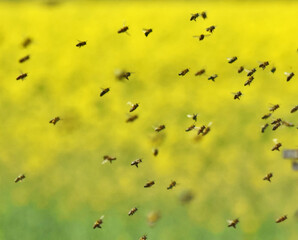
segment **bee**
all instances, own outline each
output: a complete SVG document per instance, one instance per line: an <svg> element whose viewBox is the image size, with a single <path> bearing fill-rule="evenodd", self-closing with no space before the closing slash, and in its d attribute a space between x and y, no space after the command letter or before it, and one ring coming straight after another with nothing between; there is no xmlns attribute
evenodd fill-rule
<svg viewBox="0 0 298 240"><path fill-rule="evenodd" d="M230 64L235 62L238 58L235 56L234 57L228 58L227 57L228 63L230 63Z"/></svg>
<svg viewBox="0 0 298 240"><path fill-rule="evenodd" d="M298 109L298 105L295 106L295 107L291 109L290 113L293 113L297 111Z"/></svg>
<svg viewBox="0 0 298 240"><path fill-rule="evenodd" d="M238 70L238 74L239 73L243 72L244 68L243 66L240 66Z"/></svg>
<svg viewBox="0 0 298 240"><path fill-rule="evenodd" d="M133 208L129 211L128 216L130 216L134 215L134 213L139 209L135 207Z"/></svg>
<svg viewBox="0 0 298 240"><path fill-rule="evenodd" d="M262 68L264 70L266 67L267 66L269 65L269 62L267 61L263 62L259 65L259 68Z"/></svg>
<svg viewBox="0 0 298 240"><path fill-rule="evenodd" d="M273 177L273 173L268 173L263 179L263 180L267 180L267 181L271 182L271 178Z"/></svg>
<svg viewBox="0 0 298 240"><path fill-rule="evenodd" d="M266 115L262 116L262 119L266 119L270 117L272 114L273 113L267 113L269 114L264 114Z"/></svg>
<svg viewBox="0 0 298 240"><path fill-rule="evenodd" d="M249 87L251 83L254 79L253 75L252 77L251 75L248 80L245 82L244 86L245 86L249 85Z"/></svg>
<svg viewBox="0 0 298 240"><path fill-rule="evenodd" d="M167 188L169 190L176 186L177 183L175 183L177 182L172 180L170 184Z"/></svg>
<svg viewBox="0 0 298 240"><path fill-rule="evenodd" d="M201 70L195 73L195 76L199 76L205 73L205 69L201 69Z"/></svg>
<svg viewBox="0 0 298 240"><path fill-rule="evenodd" d="M80 41L76 44L76 47L82 48L81 47L86 45L87 41Z"/></svg>
<svg viewBox="0 0 298 240"><path fill-rule="evenodd" d="M276 67L272 67L270 71L273 73L275 73L276 69Z"/></svg>
<svg viewBox="0 0 298 240"><path fill-rule="evenodd" d="M285 221L287 219L287 215L285 215L281 217L276 220L276 223L279 223Z"/></svg>
<svg viewBox="0 0 298 240"><path fill-rule="evenodd" d="M23 73L17 77L16 80L23 80L29 75L27 73Z"/></svg>
<svg viewBox="0 0 298 240"><path fill-rule="evenodd" d="M52 119L48 122L51 123L54 125L59 121L61 120L60 117L56 117Z"/></svg>
<svg viewBox="0 0 298 240"><path fill-rule="evenodd" d="M187 117L193 119L191 120L197 121L197 115L199 114L188 114Z"/></svg>
<svg viewBox="0 0 298 240"><path fill-rule="evenodd" d="M234 95L234 99L236 99L240 100L240 97L243 95L241 91L237 91L239 92L233 93Z"/></svg>
<svg viewBox="0 0 298 240"><path fill-rule="evenodd" d="M148 225L152 227L160 218L161 217L160 212L156 211L152 211L148 213L147 218Z"/></svg>
<svg viewBox="0 0 298 240"><path fill-rule="evenodd" d="M281 123L282 119L280 118L276 119L270 123L273 125L276 124Z"/></svg>
<svg viewBox="0 0 298 240"><path fill-rule="evenodd" d="M28 37L29 38L27 38L23 41L22 46L25 48L29 46L32 42L32 39Z"/></svg>
<svg viewBox="0 0 298 240"><path fill-rule="evenodd" d="M262 126L261 131L263 133L264 133L266 129L269 125L267 122L266 124Z"/></svg>
<svg viewBox="0 0 298 240"><path fill-rule="evenodd" d="M197 18L201 15L198 13L193 13L192 15L191 13L190 21L197 21Z"/></svg>
<svg viewBox="0 0 298 240"><path fill-rule="evenodd" d="M236 226L239 222L239 218L232 220L227 220L228 224L228 227L232 227L236 228Z"/></svg>
<svg viewBox="0 0 298 240"><path fill-rule="evenodd" d="M274 130L274 131L281 126L281 123L279 122L277 123L273 126L272 130Z"/></svg>
<svg viewBox="0 0 298 240"><path fill-rule="evenodd" d="M256 71L256 69L254 68L250 70L247 70L245 69L247 73L247 76L252 76Z"/></svg>
<svg viewBox="0 0 298 240"><path fill-rule="evenodd" d="M156 183L153 181L151 181L147 183L144 185L144 188L148 188L154 185Z"/></svg>
<svg viewBox="0 0 298 240"><path fill-rule="evenodd" d="M142 159L138 159L134 161L131 163L131 166L135 165L138 169L138 164L142 162Z"/></svg>
<svg viewBox="0 0 298 240"><path fill-rule="evenodd" d="M143 29L143 31L146 37L154 30L151 29Z"/></svg>
<svg viewBox="0 0 298 240"><path fill-rule="evenodd" d="M138 115L131 115L133 116L129 116L126 120L127 124L129 122L131 122L135 121L138 117Z"/></svg>
<svg viewBox="0 0 298 240"><path fill-rule="evenodd" d="M22 63L28 60L29 60L30 56L31 55L26 55L26 56L20 59L19 62L20 63Z"/></svg>
<svg viewBox="0 0 298 240"><path fill-rule="evenodd" d="M276 151L274 150L280 151L279 148L283 145L281 143L276 140L278 139L273 139L273 140L275 144L273 148L272 147L272 151Z"/></svg>
<svg viewBox="0 0 298 240"><path fill-rule="evenodd" d="M164 128L165 130L165 125L161 125L159 126L154 128L154 131L159 132L163 130Z"/></svg>
<svg viewBox="0 0 298 240"><path fill-rule="evenodd" d="M15 183L19 183L18 182L23 180L24 178L25 180L25 175L23 174L19 176L14 180Z"/></svg>
<svg viewBox="0 0 298 240"><path fill-rule="evenodd" d="M102 88L102 91L100 93L100 97L101 97L106 94L106 93L110 91L110 88Z"/></svg>
<svg viewBox="0 0 298 240"><path fill-rule="evenodd" d="M201 15L203 19L206 19L207 18L207 14L204 10L202 13L201 11Z"/></svg>
<svg viewBox="0 0 298 240"><path fill-rule="evenodd" d="M216 27L213 25L207 28L206 29L207 32L213 33L213 31L214 31Z"/></svg>
<svg viewBox="0 0 298 240"><path fill-rule="evenodd" d="M114 162L117 158L116 157L112 157L108 155L104 155L106 156L103 156L104 161L103 159L102 164L104 164L108 162L108 160L111 164L113 160Z"/></svg>
<svg viewBox="0 0 298 240"><path fill-rule="evenodd" d="M156 157L158 155L159 151L156 147L155 149L151 150L153 151L153 155Z"/></svg>
<svg viewBox="0 0 298 240"><path fill-rule="evenodd" d="M138 240L147 240L147 238L148 240L147 235L144 235Z"/></svg>
<svg viewBox="0 0 298 240"><path fill-rule="evenodd" d="M125 26L123 27L119 30L117 32L118 34L123 33L125 32L126 34L129 28L128 26Z"/></svg>
<svg viewBox="0 0 298 240"><path fill-rule="evenodd" d="M211 128L212 122L210 122L206 128L205 127L202 133L202 136L204 136L208 134L211 130Z"/></svg>
<svg viewBox="0 0 298 240"><path fill-rule="evenodd" d="M192 37L198 38L201 42L204 38L211 35L209 34L204 35L206 34L200 34L202 35L196 35Z"/></svg>
<svg viewBox="0 0 298 240"><path fill-rule="evenodd" d="M139 106L139 104L137 103L133 104L130 102L126 103L132 106L131 107L129 111L130 112L132 112L136 110Z"/></svg>
<svg viewBox="0 0 298 240"><path fill-rule="evenodd" d="M188 132L196 128L195 124L192 125L185 130L187 132Z"/></svg>
<svg viewBox="0 0 298 240"><path fill-rule="evenodd" d="M213 75L209 77L208 76L208 80L213 80L211 81L215 82L215 80L218 76L219 75L215 74Z"/></svg>
<svg viewBox="0 0 298 240"><path fill-rule="evenodd" d="M294 124L293 123L289 123L289 122L283 120L282 123L284 125L288 127L294 127Z"/></svg>
<svg viewBox="0 0 298 240"><path fill-rule="evenodd" d="M285 75L287 75L287 81L290 81L294 75L294 73L293 72L289 73L288 72L284 72Z"/></svg>
<svg viewBox="0 0 298 240"><path fill-rule="evenodd" d="M105 217L103 216L101 216L100 219L99 219L94 223L93 228L94 229L98 228L102 228L101 225L103 222L103 220L101 220Z"/></svg>
<svg viewBox="0 0 298 240"><path fill-rule="evenodd" d="M187 68L183 70L177 75L182 76L186 75L189 71L189 69Z"/></svg>
<svg viewBox="0 0 298 240"><path fill-rule="evenodd" d="M276 105L273 105L273 106L269 108L269 111L273 112L279 108L280 107L277 103Z"/></svg>
<svg viewBox="0 0 298 240"><path fill-rule="evenodd" d="M203 125L199 128L197 135L199 135L204 132L204 131L206 127L207 126Z"/></svg>

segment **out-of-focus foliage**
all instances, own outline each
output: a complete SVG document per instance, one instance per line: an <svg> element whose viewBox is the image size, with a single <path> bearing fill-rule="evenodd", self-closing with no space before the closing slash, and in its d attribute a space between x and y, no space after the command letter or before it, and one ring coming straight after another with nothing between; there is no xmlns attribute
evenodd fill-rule
<svg viewBox="0 0 298 240"><path fill-rule="evenodd" d="M272 152L273 138L278 138L283 144L283 148L297 148L297 129L282 127L273 132L269 128L263 135L259 129L266 121L261 119L272 103L281 105L271 119L280 117L297 125L297 113L290 115L290 109L297 104L297 75L288 83L283 72L297 71L297 3L271 3L187 3L113 2L75 4L70 2L52 7L43 4L23 3L17 4L1 3L0 14L2 21L0 28L0 105L1 117L0 140L0 239L137 239L145 233L151 239L283 239L294 240L297 235L297 173L291 170L290 161L283 160L280 152ZM195 132L184 132L193 123L185 115L199 112L198 125L212 123L211 132L199 141L195 141ZM250 70L266 59L271 63L265 71L258 68L250 88L242 86L247 79L244 73L238 75L237 70L241 64ZM125 122L129 108L128 101L141 104L136 111L140 118L132 123ZM134 72L128 81L116 81L114 73L118 68ZM150 211L158 211L161 217L152 229L148 226L146 216ZM208 19L189 22L190 13L207 10ZM205 32L210 25L216 25L215 33L202 41L192 37ZM178 197L189 189L194 199L188 204L181 205ZM236 230L227 228L226 219L241 218ZM101 164L102 156L107 154L118 157L113 164ZM102 215L106 215L101 229L92 230L92 225ZM32 37L33 43L24 50L20 43L27 37ZM26 179L17 185L12 180L21 173L26 173ZM277 225L274 221L283 214L288 214L288 221ZM21 71L29 74L23 82L14 80ZM240 101L233 99L232 93L241 90L244 94ZM153 127L165 123L166 129L159 133L153 132ZM116 33L125 24L129 26L129 35ZM269 172L273 172L272 184L261 180ZM144 159L138 169L129 163L138 158ZM127 217L128 210L136 206L139 210L133 217ZM143 184L154 179L156 183L151 189L144 189ZM100 99L99 94L103 87L110 87L110 92ZM49 124L49 120L57 116L63 119L54 126ZM17 60L30 53L30 60L20 65ZM142 32L142 28L152 28L153 32L146 38ZM228 65L226 57L238 56L238 61ZM202 68L206 69L206 75L195 77L194 73ZM87 41L87 45L81 48L75 47L77 40ZM175 179L178 184L172 191L165 188ZM214 83L206 80L211 74L219 74ZM177 73L186 68L191 71L182 78ZM152 154L153 147L158 147L160 152L156 158ZM268 69L276 65L277 72L273 75Z"/></svg>

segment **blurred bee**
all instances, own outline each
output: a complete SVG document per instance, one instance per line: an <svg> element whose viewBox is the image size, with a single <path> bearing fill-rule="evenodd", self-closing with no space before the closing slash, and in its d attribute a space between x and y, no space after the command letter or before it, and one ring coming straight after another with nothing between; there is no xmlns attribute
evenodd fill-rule
<svg viewBox="0 0 298 240"><path fill-rule="evenodd" d="M256 69L254 68L250 70L245 69L246 73L247 71L247 76L252 76L256 71Z"/></svg>
<svg viewBox="0 0 298 240"><path fill-rule="evenodd" d="M245 86L249 85L249 87L251 83L254 79L253 75L252 77L251 75L248 80L245 82L244 86Z"/></svg>
<svg viewBox="0 0 298 240"><path fill-rule="evenodd" d="M275 144L273 148L272 147L272 151L276 151L274 150L280 151L279 148L283 145L279 142L277 142L277 139L273 139L273 140Z"/></svg>
<svg viewBox="0 0 298 240"><path fill-rule="evenodd" d="M261 130L262 133L264 133L266 129L269 125L267 122L265 125L264 124Z"/></svg>
<svg viewBox="0 0 298 240"><path fill-rule="evenodd" d="M272 67L270 71L273 73L275 73L276 69L276 67Z"/></svg>
<svg viewBox="0 0 298 240"><path fill-rule="evenodd" d="M285 215L281 217L276 220L276 223L279 223L285 221L287 219L287 215Z"/></svg>
<svg viewBox="0 0 298 240"><path fill-rule="evenodd" d="M187 132L188 132L196 128L195 124L192 125L185 130Z"/></svg>
<svg viewBox="0 0 298 240"><path fill-rule="evenodd" d="M274 131L281 126L281 123L279 122L275 124L272 129Z"/></svg>
<svg viewBox="0 0 298 240"><path fill-rule="evenodd" d="M103 159L102 164L104 164L108 162L108 160L111 164L113 160L114 161L118 158L114 157L113 157L106 155L104 156L103 157L104 161Z"/></svg>
<svg viewBox="0 0 298 240"><path fill-rule="evenodd" d="M133 208L129 211L128 216L130 216L134 215L134 214L138 209L135 207Z"/></svg>
<svg viewBox="0 0 298 240"><path fill-rule="evenodd" d="M201 70L195 73L195 76L199 76L205 73L205 69L201 69Z"/></svg>
<svg viewBox="0 0 298 240"><path fill-rule="evenodd" d="M229 64L230 62L230 64L235 62L238 58L235 56L231 58L227 58L228 62Z"/></svg>
<svg viewBox="0 0 298 240"><path fill-rule="evenodd" d="M18 182L23 180L24 178L25 180L25 175L23 174L19 176L14 180L15 183L19 183Z"/></svg>
<svg viewBox="0 0 298 240"><path fill-rule="evenodd" d="M240 66L238 70L238 74L239 73L243 72L244 68L243 66Z"/></svg>
<svg viewBox="0 0 298 240"><path fill-rule="evenodd" d="M193 119L191 120L197 121L197 115L199 114L188 114L187 117Z"/></svg>
<svg viewBox="0 0 298 240"><path fill-rule="evenodd" d="M182 76L183 76L189 72L189 69L187 68L183 70L177 75Z"/></svg>
<svg viewBox="0 0 298 240"><path fill-rule="evenodd" d="M154 128L154 131L159 132L164 129L165 129L165 125L161 125L159 126Z"/></svg>
<svg viewBox="0 0 298 240"><path fill-rule="evenodd" d="M131 77L132 72L124 72L122 76L121 77L121 78L125 78L125 79L129 80L130 75Z"/></svg>
<svg viewBox="0 0 298 240"><path fill-rule="evenodd" d="M213 33L213 31L214 31L216 27L213 25L207 28L206 29L207 32Z"/></svg>
<svg viewBox="0 0 298 240"><path fill-rule="evenodd" d="M115 75L118 80L122 80L124 79L129 80L129 78L133 72L127 72L123 70L115 70Z"/></svg>
<svg viewBox="0 0 298 240"><path fill-rule="evenodd" d="M154 150L153 148L153 155L156 157L158 155L159 151L156 147Z"/></svg>
<svg viewBox="0 0 298 240"><path fill-rule="evenodd" d="M266 119L270 117L272 114L270 113L266 114L262 117L262 119Z"/></svg>
<svg viewBox="0 0 298 240"><path fill-rule="evenodd" d="M293 72L289 73L288 72L284 72L285 75L287 75L287 81L290 81L294 75L294 73Z"/></svg>
<svg viewBox="0 0 298 240"><path fill-rule="evenodd" d="M139 107L139 104L137 103L134 104L130 102L126 103L132 106L131 107L129 111L129 112L133 112L135 110Z"/></svg>
<svg viewBox="0 0 298 240"><path fill-rule="evenodd" d="M199 17L199 13L193 13L195 14L191 14L190 22L191 21L197 21L195 20Z"/></svg>
<svg viewBox="0 0 298 240"><path fill-rule="evenodd" d="M138 159L136 160L131 163L131 166L135 166L134 165L138 168L138 163L139 165L142 161L142 159Z"/></svg>
<svg viewBox="0 0 298 240"><path fill-rule="evenodd" d="M206 19L207 18L207 14L204 10L202 13L201 11L201 15L203 19Z"/></svg>
<svg viewBox="0 0 298 240"><path fill-rule="evenodd" d="M149 226L153 227L154 225L160 218L161 217L160 212L156 211L151 211L147 216L147 221Z"/></svg>
<svg viewBox="0 0 298 240"><path fill-rule="evenodd" d="M239 92L233 93L234 95L234 99L236 99L240 100L240 97L243 95L241 91L237 91Z"/></svg>
<svg viewBox="0 0 298 240"><path fill-rule="evenodd" d="M27 73L23 73L17 77L16 80L23 80L29 75Z"/></svg>
<svg viewBox="0 0 298 240"><path fill-rule="evenodd" d="M166 188L169 190L176 186L176 181L171 181L170 185Z"/></svg>
<svg viewBox="0 0 298 240"><path fill-rule="evenodd" d="M207 126L203 125L199 128L197 135L199 135L204 132L204 131L206 127Z"/></svg>
<svg viewBox="0 0 298 240"><path fill-rule="evenodd" d="M110 88L102 88L102 91L100 93L100 97L101 97L106 94L106 93L110 91Z"/></svg>
<svg viewBox="0 0 298 240"><path fill-rule="evenodd" d="M227 220L228 224L228 227L232 227L236 228L236 226L239 222L239 218L232 220Z"/></svg>
<svg viewBox="0 0 298 240"><path fill-rule="evenodd" d="M148 240L147 235L144 235L138 240L147 240L147 238Z"/></svg>
<svg viewBox="0 0 298 240"><path fill-rule="evenodd" d="M54 125L59 121L61 120L60 117L55 117L55 118L49 121L49 123L52 123Z"/></svg>
<svg viewBox="0 0 298 240"><path fill-rule="evenodd" d="M23 41L22 45L25 49L27 47L32 43L32 39L31 38L27 38Z"/></svg>
<svg viewBox="0 0 298 240"><path fill-rule="evenodd" d="M143 31L146 37L152 32L152 29L143 29Z"/></svg>
<svg viewBox="0 0 298 240"><path fill-rule="evenodd" d="M206 128L205 127L202 133L202 136L204 136L208 134L211 130L211 128L212 122L210 122Z"/></svg>
<svg viewBox="0 0 298 240"><path fill-rule="evenodd" d="M118 34L123 33L125 32L126 34L129 28L128 26L125 26L123 27L119 30L117 32Z"/></svg>
<svg viewBox="0 0 298 240"><path fill-rule="evenodd" d="M297 111L298 109L298 105L295 106L295 107L291 109L290 113L293 113Z"/></svg>
<svg viewBox="0 0 298 240"><path fill-rule="evenodd" d="M293 123L289 123L289 122L283 120L282 123L284 125L288 127L294 127L294 124Z"/></svg>
<svg viewBox="0 0 298 240"><path fill-rule="evenodd" d="M264 70L266 67L267 66L269 65L269 62L267 61L263 62L259 65L259 68L262 68Z"/></svg>
<svg viewBox="0 0 298 240"><path fill-rule="evenodd" d="M148 188L154 185L156 183L153 181L151 181L147 183L144 185L144 188Z"/></svg>
<svg viewBox="0 0 298 240"><path fill-rule="evenodd" d="M269 111L273 112L279 108L280 107L277 103L276 105L273 105L273 106L269 108Z"/></svg>
<svg viewBox="0 0 298 240"><path fill-rule="evenodd" d="M204 35L206 34L200 34L202 35L196 35L192 37L198 38L201 42L204 38L211 35L209 34Z"/></svg>
<svg viewBox="0 0 298 240"><path fill-rule="evenodd" d="M268 173L263 179L263 180L267 180L267 181L271 182L271 178L273 177L273 173Z"/></svg>
<svg viewBox="0 0 298 240"><path fill-rule="evenodd" d="M194 199L194 195L192 191L188 190L183 191L180 195L179 198L179 199L182 204L186 204L190 202Z"/></svg>
<svg viewBox="0 0 298 240"><path fill-rule="evenodd" d="M129 116L126 120L127 124L129 122L131 122L135 121L138 117L138 115L131 115L133 116Z"/></svg>
<svg viewBox="0 0 298 240"><path fill-rule="evenodd" d="M29 60L30 56L31 55L26 55L26 56L20 59L19 62L20 63L22 63L28 60Z"/></svg>
<svg viewBox="0 0 298 240"><path fill-rule="evenodd" d="M211 80L215 82L215 80L218 76L219 75L215 74L213 75L209 77L208 76L208 80Z"/></svg>
<svg viewBox="0 0 298 240"><path fill-rule="evenodd" d="M81 47L86 45L87 41L80 41L76 44L76 47L82 48Z"/></svg>
<svg viewBox="0 0 298 240"><path fill-rule="evenodd" d="M103 220L104 216L101 216L100 219L95 222L93 226L93 229L100 228L101 228L101 224L103 223L102 218Z"/></svg>

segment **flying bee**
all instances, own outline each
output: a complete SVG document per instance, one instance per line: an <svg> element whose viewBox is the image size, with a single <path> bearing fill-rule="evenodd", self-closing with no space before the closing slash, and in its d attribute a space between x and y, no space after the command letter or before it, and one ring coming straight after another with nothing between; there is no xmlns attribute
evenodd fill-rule
<svg viewBox="0 0 298 240"><path fill-rule="evenodd" d="M262 68L264 70L266 67L267 65L268 67L269 63L270 62L267 61L263 62L260 64L259 63L259 68Z"/></svg>
<svg viewBox="0 0 298 240"><path fill-rule="evenodd" d="M281 217L276 220L276 223L279 223L285 221L287 219L287 215L285 215Z"/></svg>
<svg viewBox="0 0 298 240"><path fill-rule="evenodd" d="M282 123L284 125L288 127L294 127L294 124L293 123L289 123L289 122L283 120Z"/></svg>
<svg viewBox="0 0 298 240"><path fill-rule="evenodd" d="M195 124L194 124L190 126L184 131L188 132L196 128Z"/></svg>
<svg viewBox="0 0 298 240"><path fill-rule="evenodd" d="M54 125L59 121L61 120L60 117L56 117L52 119L48 122L51 123Z"/></svg>
<svg viewBox="0 0 298 240"><path fill-rule="evenodd" d="M277 104L273 105L273 106L269 108L269 111L273 112L279 108L280 107L279 104Z"/></svg>
<svg viewBox="0 0 298 240"><path fill-rule="evenodd" d="M147 240L147 238L148 240L147 235L144 235L138 240Z"/></svg>
<svg viewBox="0 0 298 240"><path fill-rule="evenodd" d="M26 55L26 56L20 59L19 62L20 63L22 63L30 59L30 55Z"/></svg>
<svg viewBox="0 0 298 240"><path fill-rule="evenodd" d="M177 183L175 183L177 182L172 180L170 184L167 188L169 190L176 186Z"/></svg>
<svg viewBox="0 0 298 240"><path fill-rule="evenodd" d="M227 220L228 224L228 227L232 227L236 228L236 226L239 222L239 218L232 220Z"/></svg>
<svg viewBox="0 0 298 240"><path fill-rule="evenodd" d="M268 119L272 114L273 113L270 113L266 114L263 116L262 115L262 119Z"/></svg>
<svg viewBox="0 0 298 240"><path fill-rule="evenodd" d="M135 207L133 208L129 211L128 216L130 216L134 215L134 213L139 209Z"/></svg>
<svg viewBox="0 0 298 240"><path fill-rule="evenodd" d="M204 10L202 13L201 11L201 15L203 19L206 19L207 18L207 14Z"/></svg>
<svg viewBox="0 0 298 240"><path fill-rule="evenodd" d="M234 95L234 99L236 99L240 100L240 97L243 95L241 91L237 91L239 92L233 93Z"/></svg>
<svg viewBox="0 0 298 240"><path fill-rule="evenodd" d="M239 73L243 72L244 68L243 66L240 66L238 70L238 74Z"/></svg>
<svg viewBox="0 0 298 240"><path fill-rule="evenodd" d="M131 115L133 116L129 116L126 120L127 124L129 122L131 122L135 121L138 117L138 115Z"/></svg>
<svg viewBox="0 0 298 240"><path fill-rule="evenodd" d="M165 130L165 125L161 125L159 126L154 128L154 131L159 132L163 130L164 128Z"/></svg>
<svg viewBox="0 0 298 240"><path fill-rule="evenodd" d="M77 45L76 43L76 47L82 48L81 47L86 45L87 41L78 41Z"/></svg>
<svg viewBox="0 0 298 240"><path fill-rule="evenodd" d="M121 75L121 79L124 78L127 80L129 80L129 78L133 72L123 72L122 77Z"/></svg>
<svg viewBox="0 0 298 240"><path fill-rule="evenodd" d="M199 71L195 73L195 76L199 76L205 73L205 69L203 69L199 70Z"/></svg>
<svg viewBox="0 0 298 240"><path fill-rule="evenodd" d="M215 82L215 80L218 76L219 75L215 74L213 75L209 77L208 76L208 80L213 80L211 81Z"/></svg>
<svg viewBox="0 0 298 240"><path fill-rule="evenodd" d="M23 41L22 45L25 49L27 47L32 43L32 39L31 38L27 38Z"/></svg>
<svg viewBox="0 0 298 240"><path fill-rule="evenodd" d="M118 34L123 33L125 32L126 34L129 28L128 26L125 26L123 27L119 30L117 32Z"/></svg>
<svg viewBox="0 0 298 240"><path fill-rule="evenodd" d="M256 71L256 69L254 68L250 70L245 69L246 73L247 71L247 76L252 76Z"/></svg>
<svg viewBox="0 0 298 240"><path fill-rule="evenodd" d="M202 136L204 136L208 134L211 130L211 127L212 123L211 121L205 129L204 127L204 130L202 132ZM199 131L198 134L199 136Z"/></svg>
<svg viewBox="0 0 298 240"><path fill-rule="evenodd" d="M188 114L187 117L193 119L191 120L197 121L197 115L199 114Z"/></svg>
<svg viewBox="0 0 298 240"><path fill-rule="evenodd" d="M280 118L278 118L271 122L272 125L276 124L281 123L282 119Z"/></svg>
<svg viewBox="0 0 298 240"><path fill-rule="evenodd" d="M154 185L156 183L153 181L151 181L147 183L144 185L144 188L148 188Z"/></svg>
<svg viewBox="0 0 298 240"><path fill-rule="evenodd" d="M235 56L234 57L228 58L227 57L228 63L230 63L230 64L235 62L238 58Z"/></svg>
<svg viewBox="0 0 298 240"><path fill-rule="evenodd" d="M197 21L195 20L199 17L199 13L193 13L195 14L191 14L190 22L191 21Z"/></svg>
<svg viewBox="0 0 298 240"><path fill-rule="evenodd" d="M204 38L211 35L209 34L204 35L206 34L200 34L202 35L196 35L192 37L198 38L201 42Z"/></svg>
<svg viewBox="0 0 298 240"><path fill-rule="evenodd" d="M290 81L294 75L294 73L293 72L289 73L288 72L284 72L285 75L287 75L287 81Z"/></svg>
<svg viewBox="0 0 298 240"><path fill-rule="evenodd" d="M29 75L27 73L23 73L17 77L16 80L23 80Z"/></svg>
<svg viewBox="0 0 298 240"><path fill-rule="evenodd" d="M23 180L24 178L25 180L25 175L23 174L19 176L14 180L15 183L19 183L18 182Z"/></svg>
<svg viewBox="0 0 298 240"><path fill-rule="evenodd" d="M267 122L266 124L262 126L261 131L263 133L264 133L266 129L269 125Z"/></svg>
<svg viewBox="0 0 298 240"><path fill-rule="evenodd" d="M293 113L297 111L298 109L298 105L295 106L295 107L291 109L290 113Z"/></svg>
<svg viewBox="0 0 298 240"><path fill-rule="evenodd" d="M142 159L136 159L138 160L134 160L131 164L131 166L135 166L134 165L138 168L138 163L139 165L142 161Z"/></svg>
<svg viewBox="0 0 298 240"><path fill-rule="evenodd" d="M273 73L275 73L276 69L276 67L272 67L270 71Z"/></svg>
<svg viewBox="0 0 298 240"><path fill-rule="evenodd" d="M204 131L206 127L207 126L203 125L199 128L197 135L199 135L204 132Z"/></svg>
<svg viewBox="0 0 298 240"><path fill-rule="evenodd" d="M133 112L135 110L139 107L139 104L137 103L134 104L130 102L126 103L132 106L131 107L129 111L129 112Z"/></svg>
<svg viewBox="0 0 298 240"><path fill-rule="evenodd" d="M274 131L281 126L281 123L279 122L275 124L272 129Z"/></svg>
<svg viewBox="0 0 298 240"><path fill-rule="evenodd" d="M271 182L271 178L273 177L273 173L268 173L263 179L263 180L267 180L267 181Z"/></svg>
<svg viewBox="0 0 298 240"><path fill-rule="evenodd" d="M154 30L151 29L143 29L143 31L146 37Z"/></svg>
<svg viewBox="0 0 298 240"><path fill-rule="evenodd" d="M279 148L283 145L281 143L276 140L278 139L273 139L273 140L275 144L273 148L272 147L272 151L276 151L274 150L280 151Z"/></svg>
<svg viewBox="0 0 298 240"><path fill-rule="evenodd" d="M102 228L101 225L103 222L103 220L101 220L105 217L103 216L101 216L100 219L99 219L94 223L93 228L94 229L98 228Z"/></svg>
<svg viewBox="0 0 298 240"><path fill-rule="evenodd" d="M153 148L153 155L156 157L158 155L159 151L156 147L154 150Z"/></svg>
<svg viewBox="0 0 298 240"><path fill-rule="evenodd" d="M102 88L102 91L100 93L100 97L101 97L106 94L106 93L110 91L110 88Z"/></svg>
<svg viewBox="0 0 298 240"><path fill-rule="evenodd" d="M251 83L254 79L253 75L252 77L251 75L248 80L245 82L244 86L245 86L249 85L249 87Z"/></svg>
<svg viewBox="0 0 298 240"><path fill-rule="evenodd" d="M113 160L114 162L117 158L116 157L112 157L108 155L104 155L106 156L103 156L104 161L103 159L102 164L104 164L108 162L108 160L111 164Z"/></svg>
<svg viewBox="0 0 298 240"><path fill-rule="evenodd" d="M207 28L206 29L207 32L213 33L213 31L214 31L216 27L213 25Z"/></svg>
<svg viewBox="0 0 298 240"><path fill-rule="evenodd" d="M186 75L189 71L189 69L187 68L183 70L177 75L182 76Z"/></svg>

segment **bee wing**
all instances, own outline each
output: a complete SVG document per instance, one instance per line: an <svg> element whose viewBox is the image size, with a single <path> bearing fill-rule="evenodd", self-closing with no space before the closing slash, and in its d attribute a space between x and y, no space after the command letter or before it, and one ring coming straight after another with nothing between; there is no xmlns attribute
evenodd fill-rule
<svg viewBox="0 0 298 240"><path fill-rule="evenodd" d="M101 221L104 217L104 215L103 215L100 217Z"/></svg>
<svg viewBox="0 0 298 240"><path fill-rule="evenodd" d="M192 37L196 38L200 38L200 36L196 35Z"/></svg>
<svg viewBox="0 0 298 240"><path fill-rule="evenodd" d="M233 220L226 220L228 224L234 223L233 222Z"/></svg>
<svg viewBox="0 0 298 240"><path fill-rule="evenodd" d="M187 114L188 119L189 118L193 118L193 114Z"/></svg>
<svg viewBox="0 0 298 240"><path fill-rule="evenodd" d="M274 138L273 141L276 145L278 143L278 139L276 138Z"/></svg>
<svg viewBox="0 0 298 240"><path fill-rule="evenodd" d="M133 103L129 101L128 103L127 101L127 104L133 106Z"/></svg>
<svg viewBox="0 0 298 240"><path fill-rule="evenodd" d="M208 127L210 127L213 123L214 122L209 122Z"/></svg>
<svg viewBox="0 0 298 240"><path fill-rule="evenodd" d="M284 72L284 74L288 76L289 75L291 74L288 72Z"/></svg>
<svg viewBox="0 0 298 240"><path fill-rule="evenodd" d="M108 160L106 159L102 161L102 164L104 164L108 162Z"/></svg>

